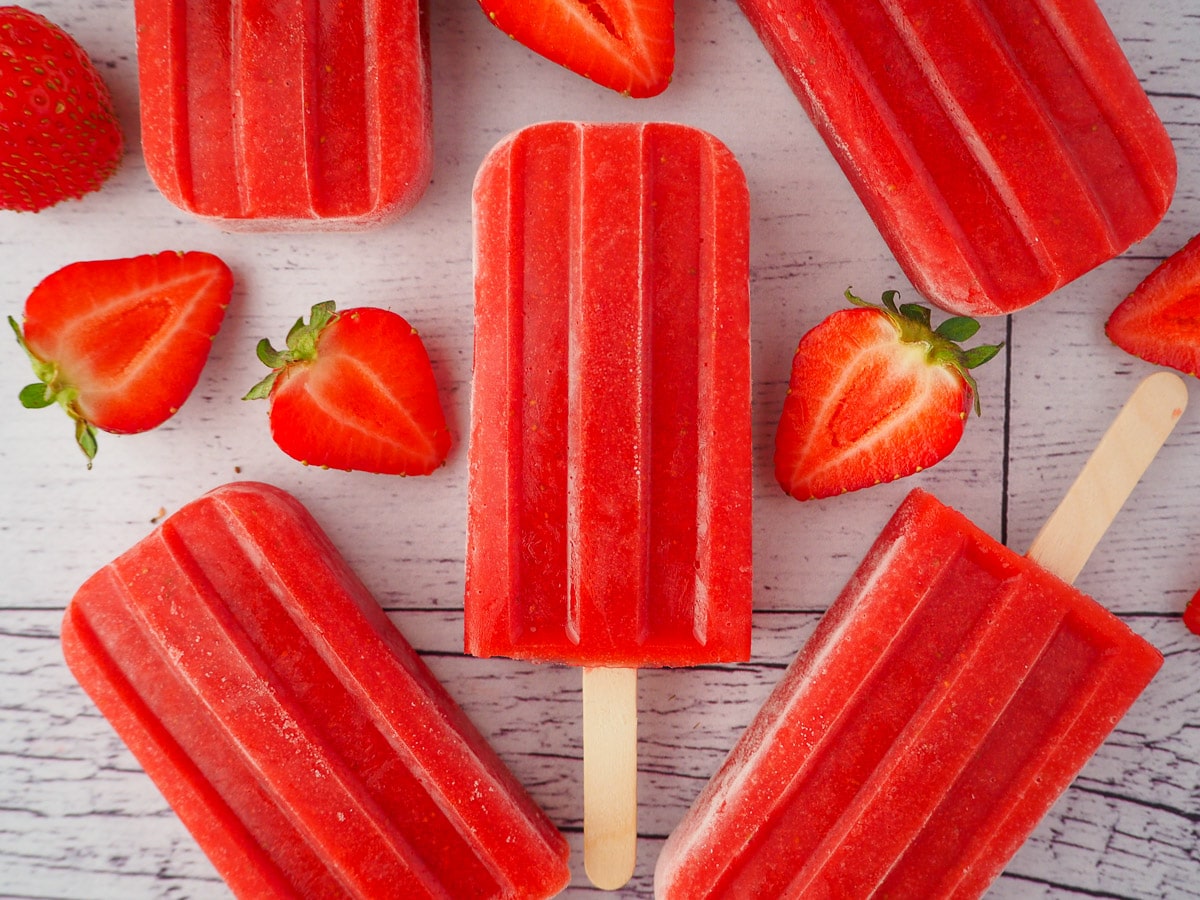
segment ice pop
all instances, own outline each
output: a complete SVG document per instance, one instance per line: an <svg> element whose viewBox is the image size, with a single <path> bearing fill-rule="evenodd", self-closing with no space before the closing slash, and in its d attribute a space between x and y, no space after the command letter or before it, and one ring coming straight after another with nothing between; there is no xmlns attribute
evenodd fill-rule
<svg viewBox="0 0 1200 900"><path fill-rule="evenodd" d="M351 230L375 225L406 212L426 189L431 166L430 68L427 25L420 0L321 0L315 3L286 0L135 0L143 150L149 174L165 197L180 208L214 221L227 230Z"/></svg>
<svg viewBox="0 0 1200 900"><path fill-rule="evenodd" d="M61 637L70 668L186 824L236 895L247 897L543 898L557 893L569 880L566 842L399 633L299 501L279 489L249 481L219 487L170 516L152 534L86 581L68 607Z"/></svg>
<svg viewBox="0 0 1200 900"><path fill-rule="evenodd" d="M504 139L485 160L475 182L476 329L470 448L465 640L469 653L585 666L585 706L607 680L633 693L633 681L614 673L644 667L744 660L749 654L751 601L751 494L748 266L748 193L742 172L729 150L705 132L672 123L592 124L553 122L532 126ZM588 761L613 751L592 752L585 710L585 795ZM590 846L585 808L585 858Z"/></svg>
<svg viewBox="0 0 1200 900"><path fill-rule="evenodd" d="M918 489L910 493L733 750L667 841L657 865L655 883L658 900L709 900L752 897L959 898L980 896L1157 672L1163 657L1115 616L1062 579L1071 580L1186 405L1186 388L1178 377L1163 372L1143 383L1025 558L999 544L959 514Z"/></svg>
<svg viewBox="0 0 1200 900"><path fill-rule="evenodd" d="M929 300L952 312L977 316L1007 313L1025 307L1119 253L1148 234L1164 215L1175 187L1176 167L1171 141L1098 7L1090 0L781 0L739 0L740 5L835 157L910 280Z"/></svg>

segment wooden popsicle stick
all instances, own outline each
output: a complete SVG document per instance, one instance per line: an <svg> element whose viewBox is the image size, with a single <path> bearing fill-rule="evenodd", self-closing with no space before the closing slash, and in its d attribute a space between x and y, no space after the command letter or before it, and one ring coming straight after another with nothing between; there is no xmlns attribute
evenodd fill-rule
<svg viewBox="0 0 1200 900"><path fill-rule="evenodd" d="M615 890L626 884L632 876L636 861L637 813L637 669L583 668L584 832L584 862L588 878L600 889Z"/></svg>
<svg viewBox="0 0 1200 900"><path fill-rule="evenodd" d="M1134 487L1174 427L1187 405L1188 397L1187 386L1180 377L1171 372L1161 371L1146 378L1140 383L1104 435L1069 490L1033 541L1026 556L1069 583L1073 582Z"/></svg>

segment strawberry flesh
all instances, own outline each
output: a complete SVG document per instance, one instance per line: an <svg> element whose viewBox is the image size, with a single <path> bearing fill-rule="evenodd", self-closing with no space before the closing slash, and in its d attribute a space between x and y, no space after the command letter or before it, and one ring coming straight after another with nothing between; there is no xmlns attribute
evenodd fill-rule
<svg viewBox="0 0 1200 900"><path fill-rule="evenodd" d="M1200 592L1198 592L1190 600L1185 609L1183 616L1183 621L1186 627L1194 634L1200 635Z"/></svg>
<svg viewBox="0 0 1200 900"><path fill-rule="evenodd" d="M803 337L794 357L788 394L776 435L775 476L789 494L803 500L833 496L913 474L944 459L958 444L977 392L969 370L993 357L1000 347L987 345L965 352L947 334L973 334L978 325L971 320L951 319L935 330L930 327L928 309L912 306L898 308L887 294L883 307L865 303L846 293L859 308L837 311Z"/></svg>
<svg viewBox="0 0 1200 900"><path fill-rule="evenodd" d="M660 93L669 85L674 65L674 0L479 0L483 10L498 28L533 51L603 86L632 97L649 97Z"/></svg>
<svg viewBox="0 0 1200 900"><path fill-rule="evenodd" d="M431 473L445 462L451 443L429 357L417 332L400 316L384 309L362 308L336 312L332 302L315 306L310 324L298 323L288 336L288 350L276 352L266 340L259 344L259 357L274 371L247 395L247 400L269 396L272 437L284 452L307 465L387 474L418 475Z"/></svg>
<svg viewBox="0 0 1200 900"><path fill-rule="evenodd" d="M1200 373L1200 234L1159 266L1127 297L1117 306L1106 323L1106 335L1120 348L1147 361L1193 375Z"/></svg>
<svg viewBox="0 0 1200 900"><path fill-rule="evenodd" d="M167 252L124 259L80 262L66 266L44 279L26 300L23 328L10 320L42 383L42 402L25 402L28 406L58 402L84 428L123 434L142 432L158 426L177 411L195 387L231 298L233 281L231 271L218 257L202 252Z"/></svg>

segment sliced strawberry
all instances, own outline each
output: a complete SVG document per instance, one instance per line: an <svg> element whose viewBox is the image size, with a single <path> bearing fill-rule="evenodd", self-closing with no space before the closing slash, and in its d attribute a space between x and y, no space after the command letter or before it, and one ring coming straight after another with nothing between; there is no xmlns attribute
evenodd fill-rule
<svg viewBox="0 0 1200 900"><path fill-rule="evenodd" d="M286 350L276 351L265 338L258 344L258 356L273 372L249 392L245 399L270 398L270 423L274 441L288 455L308 465L402 475L428 474L444 463L451 441L440 402L430 360L418 334L401 316L383 309L361 308L337 312L333 302L314 305L308 325L299 319L287 336Z"/></svg>
<svg viewBox="0 0 1200 900"><path fill-rule="evenodd" d="M1200 635L1200 592L1198 592L1190 600L1185 609L1183 616L1183 622L1188 629L1195 634Z"/></svg>
<svg viewBox="0 0 1200 900"><path fill-rule="evenodd" d="M802 337L793 360L790 384L777 432L775 462L777 479L788 493L800 500L828 497L910 475L943 459L959 443L969 409L979 410L976 384L969 370L996 356L1002 345L982 345L966 351L957 344L976 334L980 324L966 317L947 318L935 331L927 308L911 304L896 308L896 291L884 292L882 305L869 304L847 291L846 296L857 308L837 311Z"/></svg>
<svg viewBox="0 0 1200 900"><path fill-rule="evenodd" d="M108 89L86 53L67 33L40 15L15 6L0 7L0 208L36 212L68 198L78 198L96 189L118 168L123 150L123 138Z"/></svg>
<svg viewBox="0 0 1200 900"><path fill-rule="evenodd" d="M674 0L479 0L483 10L497 27L535 52L603 86L633 97L649 97L662 92L670 81L674 64Z"/></svg>
<svg viewBox="0 0 1200 900"><path fill-rule="evenodd" d="M67 266L44 279L26 300L23 329L11 316L9 322L30 358L39 382L26 387L19 396L25 407L38 408L58 403L76 423L76 440L90 461L96 453L96 429L127 435L156 427L176 412L195 387L231 297L233 281L229 268L217 257L203 252L167 252L124 259L79 262Z"/></svg>
<svg viewBox="0 0 1200 900"><path fill-rule="evenodd" d="M1114 310L1105 327L1107 337L1123 350L1155 364L1170 367L1191 375L1200 374L1200 234L1160 265L1127 297Z"/></svg>

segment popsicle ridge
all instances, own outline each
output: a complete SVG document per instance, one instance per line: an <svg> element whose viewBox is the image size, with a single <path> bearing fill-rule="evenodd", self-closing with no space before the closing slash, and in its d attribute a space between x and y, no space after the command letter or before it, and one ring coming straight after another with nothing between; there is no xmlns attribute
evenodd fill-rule
<svg viewBox="0 0 1200 900"><path fill-rule="evenodd" d="M508 770L499 764L472 725L455 706L438 703L450 697L415 654L403 644L378 605L346 567L339 576L358 585L352 598L363 618L355 621L326 601L333 586L323 586L308 573L276 568L267 584L275 590L280 606L296 626L302 645L312 647L328 669L332 681L341 686L349 708L368 712L367 735L377 732L392 751L409 762L404 769L413 773L440 813L494 879L495 896L517 896L520 892L512 873L547 862L536 857L539 851L547 852L559 839L547 820L529 804L522 805L509 798L510 790L522 794ZM225 521L232 539L250 556L259 542L242 527L238 509L226 505ZM381 639L396 651L383 659L383 672L359 650ZM331 643L327 635L352 625L358 633L356 640ZM497 818L509 824L504 840L487 837ZM346 744L343 752L353 759L365 744L361 738ZM436 817L422 810L419 828L429 830ZM446 761L471 759L479 769ZM307 670L290 673L289 684L299 680ZM404 797L403 806L414 804L411 790ZM420 705L406 698L414 696L425 698ZM378 689L380 680L388 684L389 690ZM447 853L447 858L462 858L457 854ZM345 718L329 715L331 722ZM367 768L356 764L355 772Z"/></svg>
<svg viewBox="0 0 1200 900"><path fill-rule="evenodd" d="M1034 565L983 536L967 519L915 490L900 508L753 723L663 850L655 877L659 898L774 896L979 896L1111 728L1113 711L1130 705L1161 664L1161 656L1102 607Z"/></svg>
<svg viewBox="0 0 1200 900"><path fill-rule="evenodd" d="M710 651L732 626L714 626L707 609L709 597L748 592L748 571L726 572L712 558L713 535L733 537L748 509L748 484L711 473L748 452L748 432L727 426L746 417L737 404L748 401L748 383L736 373L745 356L725 359L716 344L748 334L745 291L717 288L746 270L744 235L727 237L714 222L719 207L731 223L748 214L744 180L728 189L731 155L708 135L682 126L546 123L511 137L495 151L476 182L476 203L502 206L502 225L477 223L477 321L502 316L505 327L477 328L474 409L498 409L511 393L502 437L476 416L473 495L503 494L510 536L507 584L482 586L476 572L486 554L477 528L470 528L468 591L472 605L505 624L498 628L468 627L468 649L486 656L494 653L611 666L649 655L676 666ZM503 480L492 483L477 450L486 442L507 446ZM505 359L503 385L491 387L492 357ZM743 641L720 657L749 651ZM558 241L533 240L534 234L562 236ZM511 300L494 296L502 283ZM521 269L500 273L513 259Z"/></svg>
<svg viewBox="0 0 1200 900"><path fill-rule="evenodd" d="M340 673L314 664L303 627L271 635L279 620L268 621L278 603L270 579L255 608L242 610L262 617L245 619L223 601L222 574L191 553L179 535L168 527L161 534L164 553L178 565L180 583L196 585L196 594L175 597L175 604L186 604L186 613L177 605L166 615L131 604L149 643L178 669L182 689L195 693L234 752L242 757L242 768L256 774L264 795L272 798L282 815L348 891L367 895L386 888L399 876L418 882L436 881L403 836L344 754L363 750L333 741L337 749L326 750L322 745L329 740L312 712L305 711L297 695L305 695L305 682L328 683ZM343 683L338 686L348 697L322 697L315 690L307 697L324 701L313 709L327 722L343 722L358 693ZM297 778L292 760L303 759L311 766L311 778ZM257 557L260 549L236 537L233 542ZM246 690L227 694L230 684L247 685ZM355 736L361 741L375 739L364 729ZM286 644L293 648L290 656L276 656ZM306 665L289 668L293 660L304 658ZM257 691L259 681L271 686L266 693ZM197 624L202 627L206 642L201 646Z"/></svg>
<svg viewBox="0 0 1200 900"><path fill-rule="evenodd" d="M376 0L137 0L140 78L146 165L166 198L195 214L219 220L223 227L258 230L300 228L364 228L407 210L422 192L430 172L430 109L427 23L416 0L390 4L383 15Z"/></svg>
<svg viewBox="0 0 1200 900"><path fill-rule="evenodd" d="M72 667L117 671L125 706L98 702L128 740L122 721L131 706L152 737L151 746L131 744L150 775L161 774L164 757L192 771L193 797L159 783L234 887L252 893L255 878L283 883L280 896L460 896L515 897L523 894L515 873L539 871L523 887L546 897L565 881L566 844L523 792L300 507L279 491L234 485L193 504L186 519L170 518L157 533L95 576L71 604L63 643ZM317 556L278 568L279 553L308 544ZM135 691L124 670L136 671L156 657L157 679L142 677ZM156 600L136 599L143 576L159 586ZM188 717L167 722L168 710L193 709Z"/></svg>
<svg viewBox="0 0 1200 900"><path fill-rule="evenodd" d="M822 0L810 10L799 4L741 0L742 7L828 144L914 285L932 301L951 311L979 316L1009 312L1032 303L1145 236L1165 211L1174 188L1175 164L1170 142L1099 11L1091 4L1056 4L1042 0L931 3L918 0Z"/></svg>
<svg viewBox="0 0 1200 900"><path fill-rule="evenodd" d="M197 764L194 779L206 810L240 824L234 828L242 845L231 887L242 889L247 868L287 885L288 891L311 890L317 895L333 896L340 891L382 889L378 871L355 873L344 856L325 857L321 841L338 838L331 846L338 849L349 836L389 862L408 870L403 858L394 858L380 832L387 830L375 808L361 794L337 760L321 754L311 729L295 719L286 697L279 696L280 681L256 664L240 660L247 646L231 632L223 614L197 595L177 597L188 606L163 610L165 616L145 615L131 599L128 575L109 570L110 586L122 592L128 622L118 622L101 611L72 607L72 622L86 622L93 653L104 654L107 669L121 671L125 696L137 696L125 668L135 659L157 658L177 669L178 675L164 674L155 686L148 711L156 720L161 752L173 761L196 759L195 748L203 746L203 763ZM172 728L152 710L162 703L178 703L188 696L198 696L208 714ZM220 641L196 648L178 629L187 617L221 629ZM311 775L300 785L285 773L280 792L270 789L271 779L280 776L280 765L299 756L311 763ZM274 689L254 697L250 689L222 700L219 693L230 685L248 685L265 676ZM254 789L230 793L221 787L235 782L237 772L252 773ZM235 703L245 721L231 730L221 719ZM272 845L291 846L290 859L275 859ZM228 672L214 684L215 672ZM249 832L242 827L242 822L254 822ZM150 772L154 759L142 761ZM312 804L313 811L306 815L304 803Z"/></svg>

